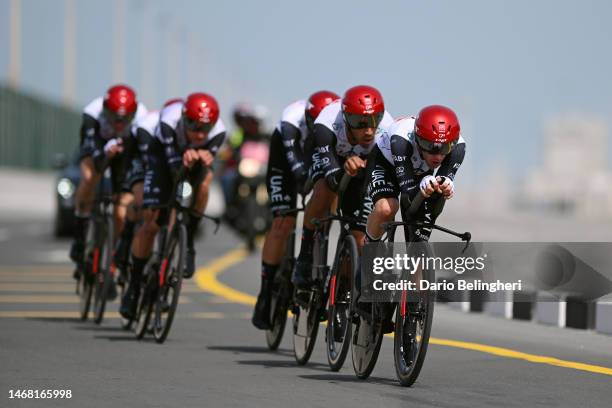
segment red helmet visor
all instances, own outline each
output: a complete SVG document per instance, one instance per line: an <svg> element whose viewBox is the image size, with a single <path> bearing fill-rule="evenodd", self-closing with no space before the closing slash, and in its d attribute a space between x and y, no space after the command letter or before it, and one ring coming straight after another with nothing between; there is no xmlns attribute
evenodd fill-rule
<svg viewBox="0 0 612 408"><path fill-rule="evenodd" d="M134 119L135 113L136 112L132 113L123 115L106 108L104 110L104 114L108 121L112 123L130 123Z"/></svg>
<svg viewBox="0 0 612 408"><path fill-rule="evenodd" d="M214 127L214 123L206 123L196 120L194 120L186 116L184 116L183 121L184 119L184 123L186 130L197 132L202 132L207 133Z"/></svg>
<svg viewBox="0 0 612 408"><path fill-rule="evenodd" d="M456 143L455 141L451 142L443 143L436 143L422 138L416 135L416 139L417 143L422 150L428 153L433 154L440 154L445 155L450 153L454 147Z"/></svg>
<svg viewBox="0 0 612 408"><path fill-rule="evenodd" d="M348 112L344 112L344 118L348 126L353 129L359 129L372 128L376 129L382 120L385 112L381 112L370 115L353 114Z"/></svg>

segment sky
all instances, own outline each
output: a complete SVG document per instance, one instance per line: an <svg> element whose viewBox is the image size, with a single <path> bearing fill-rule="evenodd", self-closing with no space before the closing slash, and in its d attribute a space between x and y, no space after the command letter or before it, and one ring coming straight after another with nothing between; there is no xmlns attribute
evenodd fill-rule
<svg viewBox="0 0 612 408"><path fill-rule="evenodd" d="M284 106L319 89L331 89L340 94L353 85L368 84L381 89L388 110L393 116L414 115L423 105L445 104L457 111L468 146L466 170L475 181L496 166L504 165L511 174L523 176L541 161L543 121L571 113L591 114L612 120L612 55L609 50L612 33L612 1L497 0L417 1L312 0L307 2L282 0L237 1L159 0L108 1L76 0L76 91L74 107L78 109L103 92L114 81L113 72L119 61L113 34L121 31L114 17L118 7L125 11L124 73L120 79L134 86L147 104L155 107L166 99L194 91L207 91L218 97L224 118L229 119L232 105L239 101L253 101L270 107L270 125L277 120ZM21 0L22 11L20 88L54 100L61 100L63 87L64 25L64 0ZM0 0L0 80L7 79L9 47L9 0Z"/></svg>

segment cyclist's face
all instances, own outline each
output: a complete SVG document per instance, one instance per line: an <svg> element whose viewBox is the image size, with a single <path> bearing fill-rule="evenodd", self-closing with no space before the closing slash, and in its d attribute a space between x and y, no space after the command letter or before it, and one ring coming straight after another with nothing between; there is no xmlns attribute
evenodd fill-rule
<svg viewBox="0 0 612 408"><path fill-rule="evenodd" d="M421 152L423 158L427 164L430 168L435 168L439 167L446 156L447 155L441 154L432 154L422 150Z"/></svg>
<svg viewBox="0 0 612 408"><path fill-rule="evenodd" d="M376 128L371 128L355 129L349 128L350 134L354 140L355 144L359 144L363 147L369 147L374 140L374 137L376 132Z"/></svg>
<svg viewBox="0 0 612 408"><path fill-rule="evenodd" d="M195 145L201 144L202 143L206 140L208 136L208 132L200 131L185 130L186 137L189 143Z"/></svg>
<svg viewBox="0 0 612 408"><path fill-rule="evenodd" d="M115 121L111 123L111 125L113 129L116 133L120 133L125 129L128 124L127 122L119 121Z"/></svg>

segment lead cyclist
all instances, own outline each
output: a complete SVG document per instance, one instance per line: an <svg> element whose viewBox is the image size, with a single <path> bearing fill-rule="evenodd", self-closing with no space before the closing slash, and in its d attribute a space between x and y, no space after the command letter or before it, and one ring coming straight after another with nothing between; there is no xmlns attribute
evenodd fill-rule
<svg viewBox="0 0 612 408"><path fill-rule="evenodd" d="M450 108L439 105L432 105L422 109L416 117L407 117L396 120L377 142L371 156L373 168L368 187L369 193L375 205L367 220L366 242L379 242L384 232L383 223L393 221L397 212L401 206L402 214L406 214L412 202L420 192L426 199L414 218L434 223L432 213L435 203L432 196L434 192L440 193L446 201L454 196L454 182L456 174L464 159L466 144L460 133L460 126L457 116ZM427 242L430 238L431 228L411 228L409 241ZM356 278L357 299L358 305L361 290L360 273Z"/></svg>

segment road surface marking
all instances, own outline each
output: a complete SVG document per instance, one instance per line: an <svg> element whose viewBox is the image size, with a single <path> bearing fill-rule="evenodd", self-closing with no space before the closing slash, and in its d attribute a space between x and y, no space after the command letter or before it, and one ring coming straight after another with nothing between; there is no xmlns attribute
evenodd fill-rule
<svg viewBox="0 0 612 408"><path fill-rule="evenodd" d="M0 295L0 303L47 303L51 304L62 303L74 304L80 302L80 298L75 295L70 296L50 295L44 295L40 296L34 295ZM191 299L185 296L179 297L179 304L188 304L192 303ZM110 303L119 303L118 298Z"/></svg>
<svg viewBox="0 0 612 408"><path fill-rule="evenodd" d="M14 283L12 284L0 283L0 292L12 292L16 291L23 292L56 292L75 293L76 283L76 282L70 284L61 283L63 284L50 283L46 284L32 283Z"/></svg>
<svg viewBox="0 0 612 408"><path fill-rule="evenodd" d="M244 304L252 306L255 304L255 297L232 288L220 282L216 277L229 268L245 259L249 253L245 248L239 248L230 251L217 258L207 265L198 269L195 276L195 281L200 288L205 291L222 297L232 302Z"/></svg>
<svg viewBox="0 0 612 408"><path fill-rule="evenodd" d="M80 319L80 313L76 311L44 311L38 310L36 311L0 311L0 318L27 318L50 319ZM216 320L221 319L245 319L248 317L243 313L233 313L209 312L197 312L185 314L179 313L174 317L180 319L212 319ZM103 315L105 319L119 319L120 315L116 312L107 312Z"/></svg>
<svg viewBox="0 0 612 408"><path fill-rule="evenodd" d="M220 282L217 278L230 267L244 260L249 254L245 248L237 248L226 253L206 266L198 269L195 276L195 281L202 290L233 302L253 306L256 301L255 297L230 287ZM612 376L612 368L558 359L553 357L536 355L526 353L510 349L482 344L430 337L429 343L449 347L480 352L497 356L522 360L530 362L543 364Z"/></svg>

